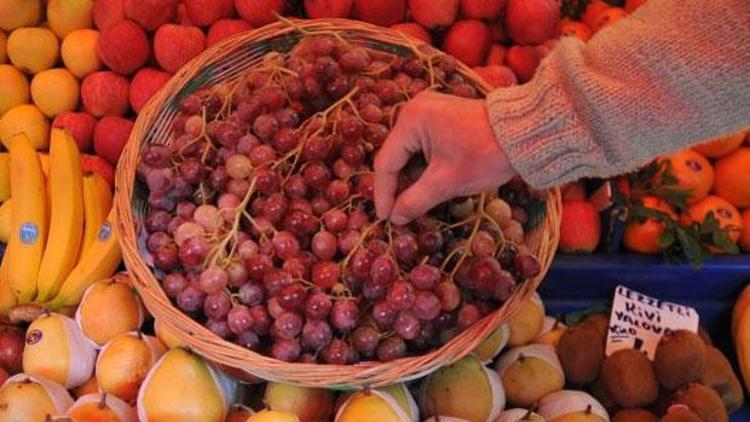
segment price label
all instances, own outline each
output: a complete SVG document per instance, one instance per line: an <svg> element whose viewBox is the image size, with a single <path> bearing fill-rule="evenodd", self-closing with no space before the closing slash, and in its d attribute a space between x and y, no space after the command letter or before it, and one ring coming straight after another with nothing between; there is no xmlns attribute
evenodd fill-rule
<svg viewBox="0 0 750 422"><path fill-rule="evenodd" d="M699 315L694 308L657 299L619 285L615 291L609 326L605 353L608 356L621 349L634 349L644 351L650 359L654 359L655 351L662 336L674 331L683 329L697 333L699 326Z"/></svg>

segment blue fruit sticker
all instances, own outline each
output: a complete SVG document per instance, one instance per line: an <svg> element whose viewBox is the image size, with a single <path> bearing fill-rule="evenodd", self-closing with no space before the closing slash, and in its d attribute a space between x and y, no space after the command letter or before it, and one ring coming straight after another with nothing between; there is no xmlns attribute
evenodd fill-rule
<svg viewBox="0 0 750 422"><path fill-rule="evenodd" d="M35 329L28 332L25 339L26 344L31 345L38 343L42 338L43 336L42 332L39 330Z"/></svg>
<svg viewBox="0 0 750 422"><path fill-rule="evenodd" d="M36 224L28 222L22 225L19 231L19 238L22 243L27 245L31 245L35 243L37 239L39 234L39 230Z"/></svg>
<svg viewBox="0 0 750 422"><path fill-rule="evenodd" d="M102 226L98 234L98 239L100 242L104 242L110 238L111 234L111 225L109 222L105 222Z"/></svg>

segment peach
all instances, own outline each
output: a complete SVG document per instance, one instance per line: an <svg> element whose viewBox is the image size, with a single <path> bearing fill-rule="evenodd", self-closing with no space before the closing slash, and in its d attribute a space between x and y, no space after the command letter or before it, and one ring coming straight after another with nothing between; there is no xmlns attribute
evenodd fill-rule
<svg viewBox="0 0 750 422"><path fill-rule="evenodd" d="M81 97L85 110L95 117L101 117L107 115L124 115L128 110L128 101L129 83L126 78L111 71L100 71L88 75L83 81L81 88Z"/></svg>
<svg viewBox="0 0 750 422"><path fill-rule="evenodd" d="M154 31L161 26L172 20L176 15L178 0L122 0L123 2L125 17L134 21L149 31Z"/></svg>
<svg viewBox="0 0 750 422"><path fill-rule="evenodd" d="M54 33L48 29L44 28L21 28L12 32L8 38L7 45L7 54L12 64L24 72L33 74L53 67L58 58L59 48L59 43Z"/></svg>
<svg viewBox="0 0 750 422"><path fill-rule="evenodd" d="M139 297L130 285L119 281L114 277L93 283L86 291L76 312L75 318L78 325L86 337L98 346L102 346L120 334L139 330L144 321L145 313Z"/></svg>
<svg viewBox="0 0 750 422"><path fill-rule="evenodd" d="M505 5L506 0L461 0L461 13L464 18L473 19L495 20L499 17L501 12Z"/></svg>
<svg viewBox="0 0 750 422"><path fill-rule="evenodd" d="M520 83L524 83L532 79L541 60L539 52L535 47L527 46L516 46L509 47L506 54L506 63L515 73Z"/></svg>
<svg viewBox="0 0 750 422"><path fill-rule="evenodd" d="M125 12L123 2L123 0L96 0L94 3L93 14L93 18L95 25L99 30L103 30L110 26L115 24L125 19Z"/></svg>
<svg viewBox="0 0 750 422"><path fill-rule="evenodd" d="M354 0L305 0L304 5L305 11L310 19L331 18L347 18L350 14L353 8Z"/></svg>
<svg viewBox="0 0 750 422"><path fill-rule="evenodd" d="M482 65L486 60L491 44L491 33L487 25L477 20L463 20L457 22L448 30L443 41L443 50L452 55L463 62L467 65L473 67Z"/></svg>
<svg viewBox="0 0 750 422"><path fill-rule="evenodd" d="M503 45L499 44L493 44L490 49L486 62L486 66L495 65L504 65L505 63L506 49Z"/></svg>
<svg viewBox="0 0 750 422"><path fill-rule="evenodd" d="M589 202L582 200L572 200L563 203L561 222L559 247L562 252L580 252L589 253L594 251L598 245L601 233L601 228L599 214L595 207Z"/></svg>
<svg viewBox="0 0 750 422"><path fill-rule="evenodd" d="M171 78L170 74L150 68L143 68L134 75L131 81L129 97L131 106L136 113L140 113L141 110L152 96L158 92Z"/></svg>
<svg viewBox="0 0 750 422"><path fill-rule="evenodd" d="M22 132L26 134L36 150L46 150L49 146L49 122L42 112L35 105L29 104L22 104L9 109L0 119L0 140L7 149L12 136Z"/></svg>
<svg viewBox="0 0 750 422"><path fill-rule="evenodd" d="M102 63L97 52L97 46L99 39L99 32L92 29L81 29L70 32L64 39L61 46L61 55L63 62L68 70L75 76L80 79L91 73L101 69Z"/></svg>
<svg viewBox="0 0 750 422"><path fill-rule="evenodd" d="M23 73L11 65L0 65L0 116L10 109L14 107L28 102L30 97L28 81Z"/></svg>
<svg viewBox="0 0 750 422"><path fill-rule="evenodd" d="M40 19L42 14L42 9L43 5L42 0L4 0L0 2L0 29L7 31L12 31L18 28L25 27L31 27L36 26Z"/></svg>
<svg viewBox="0 0 750 422"><path fill-rule="evenodd" d="M103 30L99 38L97 49L102 62L114 72L124 75L128 75L134 72L145 64L149 57L150 52L148 39L145 32L135 22L128 20L124 20Z"/></svg>
<svg viewBox="0 0 750 422"><path fill-rule="evenodd" d="M52 128L64 128L73 136L79 149L82 153L90 150L92 144L94 128L97 122L95 118L86 112L72 112L69 111L58 114L52 122Z"/></svg>
<svg viewBox="0 0 750 422"><path fill-rule="evenodd" d="M170 73L174 73L205 49L205 37L202 31L198 28L194 26L183 26L171 24L166 24L159 28L156 33L154 39L154 54L157 62L164 70Z"/></svg>
<svg viewBox="0 0 750 422"><path fill-rule="evenodd" d="M4 31L0 30L0 64L6 63L8 61L7 52L7 36Z"/></svg>
<svg viewBox="0 0 750 422"><path fill-rule="evenodd" d="M511 69L505 66L499 65L492 65L484 67L476 67L472 69L483 78L491 87L495 88L512 86L517 84L517 78Z"/></svg>
<svg viewBox="0 0 750 422"><path fill-rule="evenodd" d="M285 7L285 0L235 0L235 7L240 17L248 22L254 27L259 27L276 21L276 14L282 15Z"/></svg>
<svg viewBox="0 0 750 422"><path fill-rule="evenodd" d="M361 20L381 26L390 26L397 23L403 22L405 18L407 7L407 0L382 0L378 1L366 0L355 0L354 7L354 17Z"/></svg>
<svg viewBox="0 0 750 422"><path fill-rule="evenodd" d="M458 13L459 0L409 0L408 4L411 16L415 21L428 29L434 29L440 27L448 27L455 21Z"/></svg>
<svg viewBox="0 0 750 422"><path fill-rule="evenodd" d="M251 30L252 26L244 20L238 19L224 19L214 22L211 26L206 37L206 46L209 47L235 34Z"/></svg>
<svg viewBox="0 0 750 422"><path fill-rule="evenodd" d="M420 25L416 23L399 23L391 26L389 28L423 41L428 44L432 45L432 39L430 34L425 28Z"/></svg>
<svg viewBox="0 0 750 422"><path fill-rule="evenodd" d="M140 386L151 368L165 351L164 347L157 338L136 333L124 333L116 336L107 343L101 350L96 362L96 376L99 389L103 392L111 394L127 402L135 401Z"/></svg>
<svg viewBox="0 0 750 422"><path fill-rule="evenodd" d="M33 101L45 115L51 118L65 111L72 111L76 109L79 101L79 85L78 81L67 69L61 68L56 68L43 71L36 74L32 80L30 88Z"/></svg>
<svg viewBox="0 0 750 422"><path fill-rule="evenodd" d="M73 30L91 28L93 25L93 0L49 0L47 4L47 22L51 30L62 40Z"/></svg>
<svg viewBox="0 0 750 422"><path fill-rule="evenodd" d="M128 119L117 116L104 116L97 124L94 131L94 147L96 154L103 158L114 166L116 166L121 153L127 142L134 123L133 121Z"/></svg>
<svg viewBox="0 0 750 422"><path fill-rule="evenodd" d="M205 27L209 26L220 19L230 17L234 11L234 0L185 0L184 2L187 15L194 25Z"/></svg>

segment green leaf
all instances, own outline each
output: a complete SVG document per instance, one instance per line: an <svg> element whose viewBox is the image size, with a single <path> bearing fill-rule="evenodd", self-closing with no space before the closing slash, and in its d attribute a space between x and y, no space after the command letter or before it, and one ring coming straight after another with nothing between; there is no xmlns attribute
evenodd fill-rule
<svg viewBox="0 0 750 422"><path fill-rule="evenodd" d="M673 230L665 230L660 239L660 247L664 249L668 249L669 248L675 243L675 234Z"/></svg>
<svg viewBox="0 0 750 422"><path fill-rule="evenodd" d="M703 264L707 256L707 252L701 242L693 236L686 230L679 226L675 228L676 236L679 242L683 252L689 263L695 267L698 267Z"/></svg>

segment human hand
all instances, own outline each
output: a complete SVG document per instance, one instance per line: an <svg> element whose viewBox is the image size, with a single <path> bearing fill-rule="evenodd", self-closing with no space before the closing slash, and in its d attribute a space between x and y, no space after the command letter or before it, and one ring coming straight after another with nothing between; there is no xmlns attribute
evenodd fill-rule
<svg viewBox="0 0 750 422"><path fill-rule="evenodd" d="M384 219L390 218L393 223L402 225L427 212L435 206L452 198L481 193L501 186L514 177L516 173L496 139L490 123L484 100L469 99L431 92L426 92L417 96L404 107L392 131L375 158L375 204L378 217ZM395 199L399 173L413 155L421 151L429 165L420 178Z"/></svg>

